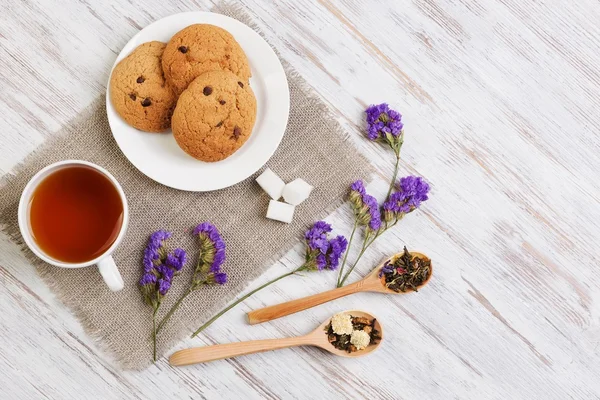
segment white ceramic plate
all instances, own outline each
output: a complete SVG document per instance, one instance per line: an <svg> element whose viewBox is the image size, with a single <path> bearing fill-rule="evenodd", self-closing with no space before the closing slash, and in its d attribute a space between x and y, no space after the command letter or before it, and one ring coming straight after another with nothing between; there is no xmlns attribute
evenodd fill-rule
<svg viewBox="0 0 600 400"><path fill-rule="evenodd" d="M164 185L181 190L194 191L211 191L231 186L245 179L263 166L276 150L284 134L288 120L290 100L287 79L283 68L276 54L257 32L238 21L224 15L206 12L190 12L173 15L155 22L143 29L130 40L118 56L115 65L139 45L145 42L156 40L166 42L178 31L192 24L201 23L213 24L229 31L239 43L247 55L252 71L251 86L257 99L257 119L251 136L239 150L227 159L214 163L207 163L194 159L179 148L170 131L163 133L148 133L140 131L130 126L117 114L110 101L109 84L107 86L107 109L108 119L113 135L121 150L134 166L150 178Z"/></svg>

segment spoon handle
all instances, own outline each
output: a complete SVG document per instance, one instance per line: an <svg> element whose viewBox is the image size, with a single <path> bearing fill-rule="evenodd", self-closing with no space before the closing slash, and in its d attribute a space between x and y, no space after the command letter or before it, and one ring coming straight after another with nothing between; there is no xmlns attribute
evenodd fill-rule
<svg viewBox="0 0 600 400"><path fill-rule="evenodd" d="M249 354L274 350L285 348L313 344L309 336L302 336L301 337L261 340L224 344L185 349L176 352L170 356L169 361L172 366L184 366L193 364L206 362Z"/></svg>
<svg viewBox="0 0 600 400"><path fill-rule="evenodd" d="M362 280L346 286L310 296L248 312L247 316L249 324L256 324L269 321L301 311L305 310L341 297L368 289L364 286L366 281Z"/></svg>

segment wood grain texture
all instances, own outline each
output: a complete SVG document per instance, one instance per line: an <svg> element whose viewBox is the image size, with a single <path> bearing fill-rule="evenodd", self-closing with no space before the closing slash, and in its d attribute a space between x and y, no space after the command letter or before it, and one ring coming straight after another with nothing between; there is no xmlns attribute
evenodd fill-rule
<svg viewBox="0 0 600 400"><path fill-rule="evenodd" d="M289 0L279 1L243 0L272 43L331 107L361 150L377 166L381 178L391 175L392 155L384 148L367 142L361 135L364 106L385 100L403 112L406 134L401 173L423 174L433 185L431 200L372 246L357 269L354 280L405 244L430 256L437 267L429 287L412 296L390 296L368 293L351 296L266 324L248 327L244 315L246 311L334 288L336 276L326 273L287 278L243 303L196 339L183 341L177 349L207 344L302 335L334 312L356 308L375 312L386 327L386 340L379 352L359 360L339 359L312 348L289 349L178 369L170 367L164 358L144 372L121 372L83 332L76 320L53 297L8 238L0 235L0 385L10 398L92 399L235 398L528 399L600 398L597 372L600 368L600 182L597 178L600 167L600 25L600 4L595 0L526 2L515 0ZM184 2L162 0L100 2L47 0L42 2L0 0L0 154L0 173L6 174L34 148L105 91L109 70L119 50L142 26L176 12L211 8L210 0ZM296 247L256 282L260 284L300 264L302 247ZM328 217L339 233L349 234L352 223L348 206ZM378 178L367 189L380 198L386 193L387 183Z"/></svg>
<svg viewBox="0 0 600 400"><path fill-rule="evenodd" d="M263 323L311 308L337 299L342 297L361 292L375 291L382 287L378 280L365 281L360 279L360 281L346 285L342 287L334 289L282 303L270 306L249 312L247 314L249 324L254 324Z"/></svg>
<svg viewBox="0 0 600 400"><path fill-rule="evenodd" d="M239 356L300 346L312 346L321 348L339 357L352 358L364 357L377 350L385 338L382 326L375 316L367 312L356 310L344 310L343 312L354 317L365 318L374 322L373 328L378 331L381 339L358 351L350 352L335 347L330 344L328 336L328 330L332 316L326 317L324 321L310 333L305 335L285 338L256 340L190 348L177 351L169 357L169 363L174 366L185 366Z"/></svg>

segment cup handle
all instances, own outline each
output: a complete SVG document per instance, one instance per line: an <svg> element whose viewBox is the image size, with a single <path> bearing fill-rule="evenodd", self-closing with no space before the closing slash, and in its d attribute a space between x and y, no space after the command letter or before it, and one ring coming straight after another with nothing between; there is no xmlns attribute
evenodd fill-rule
<svg viewBox="0 0 600 400"><path fill-rule="evenodd" d="M120 274L112 256L107 256L98 262L97 264L100 273L110 290L115 292L120 290L124 288L124 283L123 279Z"/></svg>

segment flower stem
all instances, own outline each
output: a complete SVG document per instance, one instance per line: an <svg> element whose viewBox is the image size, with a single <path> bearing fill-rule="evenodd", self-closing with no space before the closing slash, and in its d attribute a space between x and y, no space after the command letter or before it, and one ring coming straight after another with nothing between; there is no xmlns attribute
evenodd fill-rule
<svg viewBox="0 0 600 400"><path fill-rule="evenodd" d="M356 219L354 225L346 250L339 272L337 282L338 287L339 287L341 278L342 278L343 269L344 269L349 251L358 225L358 219Z"/></svg>
<svg viewBox="0 0 600 400"><path fill-rule="evenodd" d="M349 276L360 260L362 256L366 251L374 242L374 241L386 231L394 226L398 223L399 219L396 219L393 224L389 225L384 228L380 228L372 238L370 241L368 236L366 236L361 250L354 264L351 268L345 275L341 282L337 285L341 288Z"/></svg>
<svg viewBox="0 0 600 400"><path fill-rule="evenodd" d="M187 296L193 292L193 290L191 286L177 301L163 318L158 325L156 329L156 333L158 333L168 321L179 307L182 302Z"/></svg>
<svg viewBox="0 0 600 400"><path fill-rule="evenodd" d="M229 305L214 316L194 332L191 337L193 338L209 326L224 314L234 307L254 294L264 288L286 277L294 274L304 269L306 265L303 265L295 270L284 274L268 282L249 292Z"/></svg>
<svg viewBox="0 0 600 400"><path fill-rule="evenodd" d="M156 332L157 334L156 325L156 316L158 309L158 307L157 306L154 310L153 315L153 359L155 363L157 359L156 350Z"/></svg>
<svg viewBox="0 0 600 400"><path fill-rule="evenodd" d="M389 189L385 198L387 200L388 200L395 186L399 167L400 155L400 154L399 150L396 154L396 161L392 178Z"/></svg>
<svg viewBox="0 0 600 400"><path fill-rule="evenodd" d="M353 266L349 268L349 269L342 279L338 282L337 287L342 287L344 283L352 272L358 263L362 256L373 241L369 243L369 234L367 233L363 242L363 245L360 252L359 253L356 261Z"/></svg>

